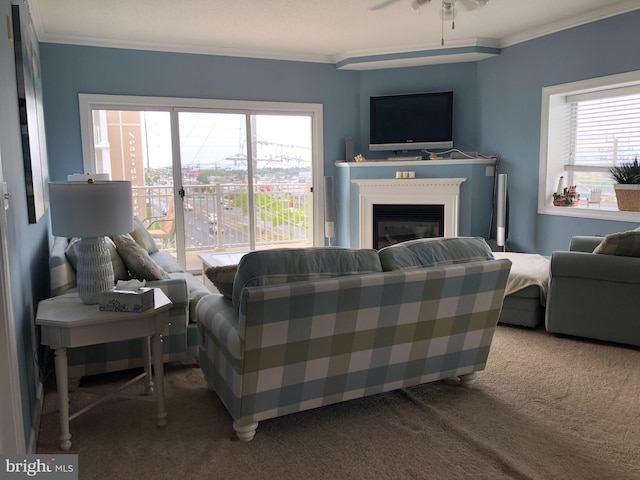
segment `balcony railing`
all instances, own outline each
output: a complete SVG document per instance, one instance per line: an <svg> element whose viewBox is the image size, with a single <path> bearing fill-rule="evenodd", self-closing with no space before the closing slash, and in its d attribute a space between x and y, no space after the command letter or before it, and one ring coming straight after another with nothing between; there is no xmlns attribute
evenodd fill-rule
<svg viewBox="0 0 640 480"><path fill-rule="evenodd" d="M182 202L185 227L185 251L190 252L235 249L249 249L250 216L249 212L248 187L244 184L216 183L211 185L184 185L185 195ZM288 183L256 184L253 191L255 208L253 218L256 248L279 246L312 244L312 225L310 183ZM134 212L154 235L161 247L170 251L175 251L175 215L172 208L173 196L173 187L167 186L134 187Z"/></svg>

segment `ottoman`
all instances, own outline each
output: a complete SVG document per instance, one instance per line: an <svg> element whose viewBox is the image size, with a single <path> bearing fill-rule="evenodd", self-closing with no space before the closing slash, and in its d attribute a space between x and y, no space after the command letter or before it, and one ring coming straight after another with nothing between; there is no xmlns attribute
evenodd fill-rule
<svg viewBox="0 0 640 480"><path fill-rule="evenodd" d="M544 319L546 300L550 275L550 259L541 255L535 254L508 252L493 252L495 258L507 258L512 261L512 266L507 283L502 311L498 323L523 326L533 328L537 327Z"/></svg>

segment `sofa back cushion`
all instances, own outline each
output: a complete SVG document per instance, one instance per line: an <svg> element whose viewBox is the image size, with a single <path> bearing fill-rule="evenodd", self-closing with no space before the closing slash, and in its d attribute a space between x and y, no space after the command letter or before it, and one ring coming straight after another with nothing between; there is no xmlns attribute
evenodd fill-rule
<svg viewBox="0 0 640 480"><path fill-rule="evenodd" d="M491 249L483 238L479 237L437 237L433 238L426 238L408 241L385 247L378 252L383 270L387 271L446 265L494 259Z"/></svg>
<svg viewBox="0 0 640 480"><path fill-rule="evenodd" d="M382 268L377 252L372 249L356 249L333 247L311 247L309 248L291 248L256 251L245 254L240 260L233 284L232 300L235 310L239 310L241 292L246 287L279 284L302 281L319 278L367 273L381 272Z"/></svg>

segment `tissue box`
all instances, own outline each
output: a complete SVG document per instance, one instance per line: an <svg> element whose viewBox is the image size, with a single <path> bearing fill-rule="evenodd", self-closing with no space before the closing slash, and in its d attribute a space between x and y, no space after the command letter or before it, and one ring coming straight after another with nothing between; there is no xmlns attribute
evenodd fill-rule
<svg viewBox="0 0 640 480"><path fill-rule="evenodd" d="M105 292L101 292L99 296L99 311L126 312L141 312L154 306L154 289L146 287L135 290L123 290L113 289Z"/></svg>

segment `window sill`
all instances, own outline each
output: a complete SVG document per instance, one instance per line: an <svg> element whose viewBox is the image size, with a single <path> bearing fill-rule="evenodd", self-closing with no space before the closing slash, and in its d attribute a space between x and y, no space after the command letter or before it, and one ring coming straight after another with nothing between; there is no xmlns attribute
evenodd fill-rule
<svg viewBox="0 0 640 480"><path fill-rule="evenodd" d="M633 222L640 223L640 212L619 211L619 210L600 209L596 207L589 208L580 206L576 207L559 207L551 205L545 205L538 208L538 213L545 215L552 215L572 217L605 220L629 222Z"/></svg>

